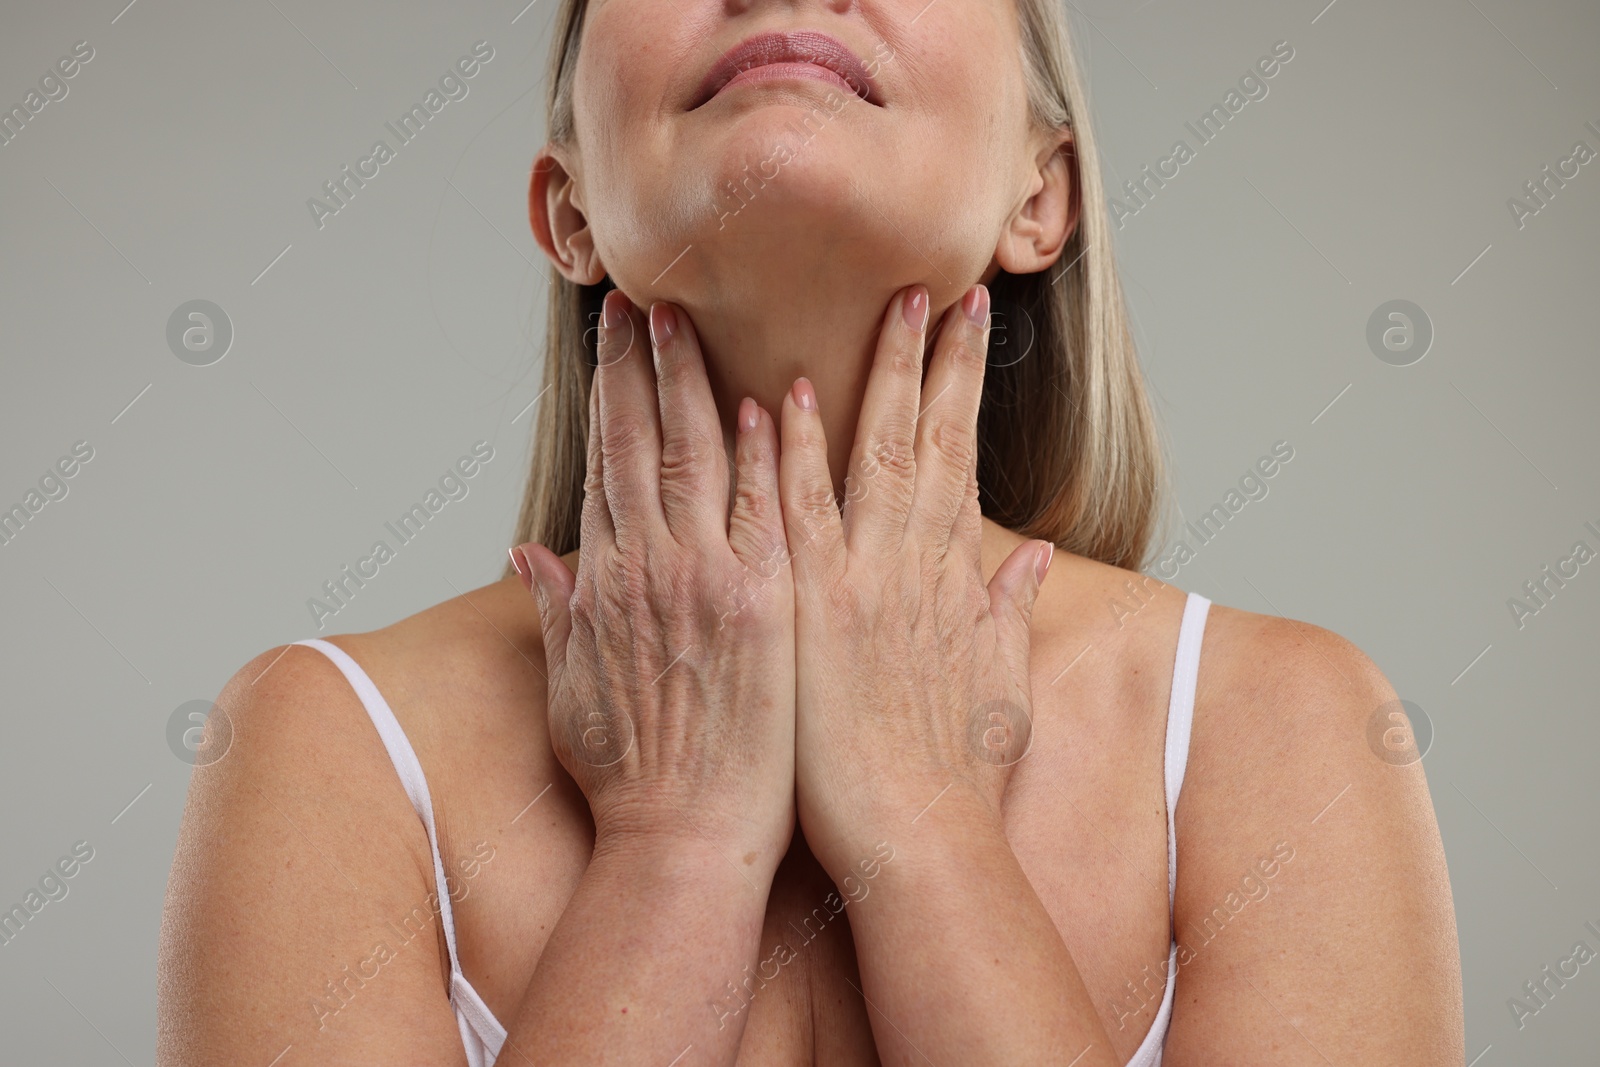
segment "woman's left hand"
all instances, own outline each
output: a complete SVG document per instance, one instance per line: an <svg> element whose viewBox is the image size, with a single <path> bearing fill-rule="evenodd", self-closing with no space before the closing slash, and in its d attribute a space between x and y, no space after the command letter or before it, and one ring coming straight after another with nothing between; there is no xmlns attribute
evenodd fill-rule
<svg viewBox="0 0 1600 1067"><path fill-rule="evenodd" d="M902 289L885 314L854 445L841 513L827 461L827 449L814 391L806 379L797 380L783 404L780 488L793 564L796 606L796 795L799 818L813 852L836 881L853 865L871 857L876 843L903 837L930 810L996 831L1009 768L1026 753L1030 737L1029 630L1034 603L1054 546L1035 540L1018 547L985 584L980 563L981 520L976 479L976 425L986 363L989 297L978 285L944 317L925 385L922 374L929 301L925 287Z"/></svg>

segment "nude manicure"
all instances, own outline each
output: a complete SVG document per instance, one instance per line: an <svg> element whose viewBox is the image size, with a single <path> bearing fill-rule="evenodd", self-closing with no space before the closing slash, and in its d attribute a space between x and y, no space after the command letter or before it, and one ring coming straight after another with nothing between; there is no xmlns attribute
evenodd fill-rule
<svg viewBox="0 0 1600 1067"><path fill-rule="evenodd" d="M514 546L507 550L512 563L525 588L531 591L532 581L532 569L519 545Z"/></svg>
<svg viewBox="0 0 1600 1067"><path fill-rule="evenodd" d="M795 402L803 411L816 411L817 403L814 388L807 378L803 377L796 380L792 388L792 392Z"/></svg>
<svg viewBox="0 0 1600 1067"><path fill-rule="evenodd" d="M914 287L906 293L902 299L902 312L905 323L910 330L920 334L925 328L929 312L929 299L927 290L920 285Z"/></svg>
<svg viewBox="0 0 1600 1067"><path fill-rule="evenodd" d="M972 324L979 327L987 325L990 306L990 297L986 286L980 285L975 286L968 293L963 301L963 309Z"/></svg>
<svg viewBox="0 0 1600 1067"><path fill-rule="evenodd" d="M626 321L627 311L627 298L620 290L612 289L605 297L603 309L604 326L611 328L620 327Z"/></svg>
<svg viewBox="0 0 1600 1067"><path fill-rule="evenodd" d="M672 337L676 329L676 314L671 307L663 303L656 303L650 308L649 323L653 342L658 348L664 346Z"/></svg>

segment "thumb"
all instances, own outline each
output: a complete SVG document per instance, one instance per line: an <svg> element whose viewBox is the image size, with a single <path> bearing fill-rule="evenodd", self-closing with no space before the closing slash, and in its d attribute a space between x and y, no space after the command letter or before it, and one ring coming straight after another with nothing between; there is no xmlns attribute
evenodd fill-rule
<svg viewBox="0 0 1600 1067"><path fill-rule="evenodd" d="M1028 677L1031 621L1038 594L1053 558L1055 547L1051 542L1032 540L1018 547L997 570L988 585L991 613L997 623L1001 652L1017 679L1025 683Z"/></svg>
<svg viewBox="0 0 1600 1067"><path fill-rule="evenodd" d="M564 667L571 622L569 604L575 587L576 577L566 563L544 546L532 542L510 549L513 566L536 602L542 632L546 665L552 676Z"/></svg>

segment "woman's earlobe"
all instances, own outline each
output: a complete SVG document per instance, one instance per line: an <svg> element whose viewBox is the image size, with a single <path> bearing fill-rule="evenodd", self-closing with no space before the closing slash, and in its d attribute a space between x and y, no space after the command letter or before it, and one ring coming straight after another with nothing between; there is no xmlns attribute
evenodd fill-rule
<svg viewBox="0 0 1600 1067"><path fill-rule="evenodd" d="M537 242L559 272L571 282L587 285L597 284L605 277L606 271L595 248L587 217L578 202L576 181L559 158L548 147L537 156L531 171L529 189L529 215L530 225Z"/></svg>

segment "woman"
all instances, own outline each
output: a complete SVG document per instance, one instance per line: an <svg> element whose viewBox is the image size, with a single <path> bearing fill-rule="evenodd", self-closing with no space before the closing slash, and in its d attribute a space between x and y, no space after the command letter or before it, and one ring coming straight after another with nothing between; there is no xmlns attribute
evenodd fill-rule
<svg viewBox="0 0 1600 1067"><path fill-rule="evenodd" d="M529 217L555 271L542 423L513 566L502 580L379 631L264 652L219 698L236 734L227 758L195 771L163 928L160 1057L163 1063L774 1064L1444 1064L1463 1060L1459 964L1445 863L1421 767L1373 754L1368 726L1395 693L1359 650L1314 626L1217 607L1138 573L1157 513L1158 455L1113 271L1098 165L1056 0L565 0L557 18L547 145L533 167Z"/></svg>

